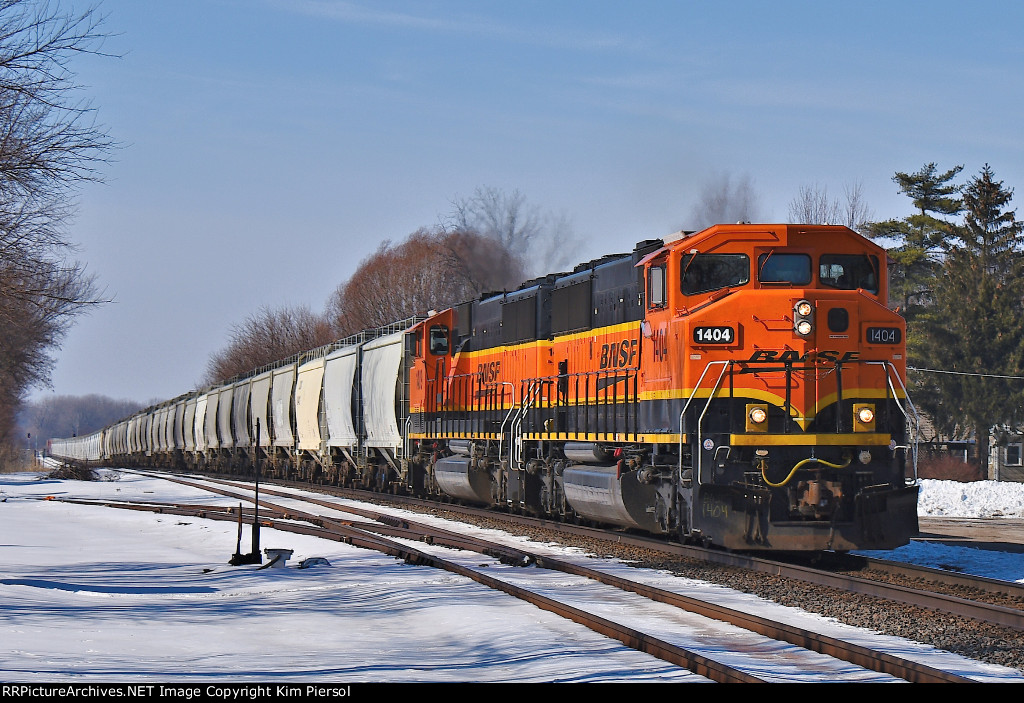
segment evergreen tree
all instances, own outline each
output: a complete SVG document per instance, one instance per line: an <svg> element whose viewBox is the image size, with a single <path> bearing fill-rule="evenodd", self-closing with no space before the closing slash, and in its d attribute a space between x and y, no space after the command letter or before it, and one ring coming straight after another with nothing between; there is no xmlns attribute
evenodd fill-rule
<svg viewBox="0 0 1024 703"><path fill-rule="evenodd" d="M916 386L918 404L934 419L937 429L949 436L975 436L982 469L987 466L989 434L994 426L1021 420L1022 381L994 376L1024 376L1024 320L1020 314L1024 293L1024 229L1009 206L1013 192L994 179L993 170L987 165L963 189L964 224L952 230L943 247L945 253L932 295L932 305L920 316L917 337L926 340L911 349L912 360L924 367L949 373L922 373Z"/></svg>
<svg viewBox="0 0 1024 703"><path fill-rule="evenodd" d="M893 179L898 184L900 192L909 196L918 212L903 219L872 223L867 226L869 236L896 241L896 246L888 250L893 263L890 271L890 301L909 322L929 306L933 293L932 286L940 264L940 256L945 243L951 236L953 225L940 216L954 216L962 210L962 201L956 197L960 188L950 182L964 167L958 166L939 174L935 163L928 163L917 172L910 174L897 172Z"/></svg>

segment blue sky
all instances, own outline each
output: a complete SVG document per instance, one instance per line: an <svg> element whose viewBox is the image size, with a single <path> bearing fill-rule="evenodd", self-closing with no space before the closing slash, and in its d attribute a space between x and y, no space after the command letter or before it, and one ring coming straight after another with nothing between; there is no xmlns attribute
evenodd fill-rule
<svg viewBox="0 0 1024 703"><path fill-rule="evenodd" d="M963 163L965 179L988 162L1008 187L1023 186L1024 2L740 2L465 1L102 0L109 39L103 48L121 58L76 57L73 66L101 122L122 145L104 171L105 184L83 187L70 237L80 245L78 253L115 301L78 321L62 348L49 393L105 395L147 401L175 396L195 386L211 353L225 345L230 327L263 305L306 304L319 311L330 294L383 239L395 241L449 213L452 201L484 186L521 191L533 206L568 219L584 243L579 260L631 248L634 242L688 227L702 186L725 176L751 179L765 220L783 221L800 186L821 185L834 195L859 182L876 219L909 215L909 201L898 194L891 175L935 161L942 170Z"/></svg>

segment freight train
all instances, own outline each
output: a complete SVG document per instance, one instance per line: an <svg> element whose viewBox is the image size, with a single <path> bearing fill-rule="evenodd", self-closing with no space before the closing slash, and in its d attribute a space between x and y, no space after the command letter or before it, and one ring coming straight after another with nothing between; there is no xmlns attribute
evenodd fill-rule
<svg viewBox="0 0 1024 703"><path fill-rule="evenodd" d="M145 410L89 436L51 441L50 454L66 460L121 467L158 468L277 477L437 497L560 519L607 524L735 550L804 551L896 548L917 532L917 415L905 387L905 322L887 307L887 253L875 244L842 226L736 224L639 242L631 252L608 256L449 308L374 330L304 353L225 384L188 393Z"/></svg>

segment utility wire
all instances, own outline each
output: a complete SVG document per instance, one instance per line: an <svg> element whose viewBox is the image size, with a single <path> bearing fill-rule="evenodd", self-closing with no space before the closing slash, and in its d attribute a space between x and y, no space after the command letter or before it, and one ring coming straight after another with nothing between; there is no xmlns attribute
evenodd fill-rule
<svg viewBox="0 0 1024 703"><path fill-rule="evenodd" d="M908 366L906 368L913 371L952 375L1003 379L1024 380L1024 376L1001 375L961 372L957 372L940 370L920 368Z"/></svg>

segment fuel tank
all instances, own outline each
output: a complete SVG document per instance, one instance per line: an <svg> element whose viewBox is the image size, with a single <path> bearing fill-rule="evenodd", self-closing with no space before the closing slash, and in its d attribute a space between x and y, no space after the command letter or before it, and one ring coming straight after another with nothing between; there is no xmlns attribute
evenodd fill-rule
<svg viewBox="0 0 1024 703"><path fill-rule="evenodd" d="M439 488L446 494L452 497L490 505L494 502L491 489L491 480L488 472L471 469L471 459L461 456L449 456L441 459L434 463L434 476Z"/></svg>
<svg viewBox="0 0 1024 703"><path fill-rule="evenodd" d="M664 533L659 515L657 491L653 485L639 482L635 471L620 473L616 466L573 465L564 469L562 477L565 499L579 515L591 520L635 528L655 533Z"/></svg>

